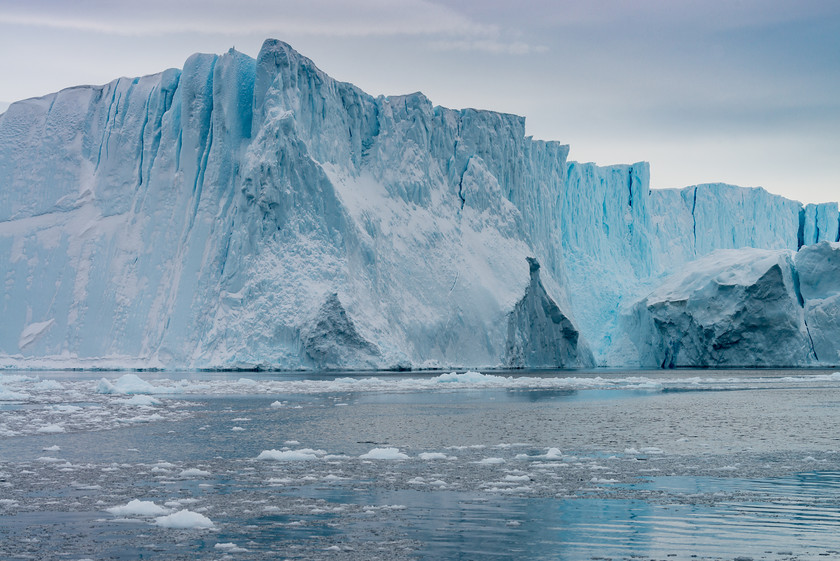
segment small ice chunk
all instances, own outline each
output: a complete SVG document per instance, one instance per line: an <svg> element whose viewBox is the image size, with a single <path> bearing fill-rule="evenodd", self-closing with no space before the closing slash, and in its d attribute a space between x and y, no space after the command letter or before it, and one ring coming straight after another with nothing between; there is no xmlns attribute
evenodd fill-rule
<svg viewBox="0 0 840 561"><path fill-rule="evenodd" d="M409 458L409 456L399 451L399 448L390 447L385 448L375 448L360 456L361 459L388 460L404 460Z"/></svg>
<svg viewBox="0 0 840 561"><path fill-rule="evenodd" d="M216 543L213 548L217 549L222 550L228 553L242 553L247 552L250 550L237 546L235 543L229 542L227 543Z"/></svg>
<svg viewBox="0 0 840 561"><path fill-rule="evenodd" d="M135 374L125 374L113 382L103 377L97 385L97 393L104 394L126 394L124 395L137 394L170 393L172 389L157 387L142 379Z"/></svg>
<svg viewBox="0 0 840 561"><path fill-rule="evenodd" d="M168 509L162 507L151 501L144 501L135 499L124 505L112 507L105 509L109 513L119 516L145 516L149 517L162 515L168 513Z"/></svg>
<svg viewBox="0 0 840 561"><path fill-rule="evenodd" d="M59 382L55 380L49 379L45 379L35 384L34 387L41 390L59 390L63 389L63 385Z"/></svg>
<svg viewBox="0 0 840 561"><path fill-rule="evenodd" d="M479 384L497 381L504 378L496 376L485 375L479 372L469 371L459 374L453 371L447 374L443 374L433 379L434 382L441 383L452 383Z"/></svg>
<svg viewBox="0 0 840 561"><path fill-rule="evenodd" d="M196 468L190 468L184 470L180 473L180 477L206 477L210 475L210 472Z"/></svg>
<svg viewBox="0 0 840 561"><path fill-rule="evenodd" d="M155 524L162 527L174 529L204 529L213 527L213 522L208 518L202 514L185 509L169 515L157 517L155 520Z"/></svg>
<svg viewBox="0 0 840 561"><path fill-rule="evenodd" d="M133 395L132 397L121 401L121 403L126 405L133 406L154 406L162 404L160 400L148 395Z"/></svg>
<svg viewBox="0 0 840 561"><path fill-rule="evenodd" d="M262 451L257 458L259 460L287 461L300 461L315 460L327 453L323 450L315 450L307 448L298 450L288 450L280 451L275 449Z"/></svg>
<svg viewBox="0 0 840 561"><path fill-rule="evenodd" d="M514 459L521 460L534 460L555 461L559 461L563 460L563 455L560 449L556 448L549 448L545 454L541 454L530 456L527 454L517 454Z"/></svg>
<svg viewBox="0 0 840 561"><path fill-rule="evenodd" d="M473 463L481 465L494 465L504 463L506 462L503 458L495 457L488 457L490 458L485 458L481 460Z"/></svg>
<svg viewBox="0 0 840 561"><path fill-rule="evenodd" d="M437 452L426 452L419 454L419 458L423 460L445 460L449 458L446 454L441 453Z"/></svg>
<svg viewBox="0 0 840 561"><path fill-rule="evenodd" d="M531 480L531 477L527 475L507 475L504 477L504 481L509 482L526 482Z"/></svg>
<svg viewBox="0 0 840 561"><path fill-rule="evenodd" d="M617 481L619 480L603 478L592 477L590 480L591 483L600 484L611 484L619 482Z"/></svg>
<svg viewBox="0 0 840 561"><path fill-rule="evenodd" d="M49 425L42 426L37 429L37 432L42 433L49 433L47 434L56 433L61 433L65 432L65 428L63 426L56 424L47 424Z"/></svg>

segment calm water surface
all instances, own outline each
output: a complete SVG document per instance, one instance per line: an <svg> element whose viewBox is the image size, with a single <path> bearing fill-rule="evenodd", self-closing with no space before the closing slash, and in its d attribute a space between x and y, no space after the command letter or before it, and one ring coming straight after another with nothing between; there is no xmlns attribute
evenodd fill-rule
<svg viewBox="0 0 840 561"><path fill-rule="evenodd" d="M1 373L0 378L0 559L271 559L829 559L840 558L840 378L831 371L705 371L615 371L306 376L271 373ZM159 517L185 510L211 520L212 528L175 529L163 526ZM160 512L108 511L134 500L155 502Z"/></svg>

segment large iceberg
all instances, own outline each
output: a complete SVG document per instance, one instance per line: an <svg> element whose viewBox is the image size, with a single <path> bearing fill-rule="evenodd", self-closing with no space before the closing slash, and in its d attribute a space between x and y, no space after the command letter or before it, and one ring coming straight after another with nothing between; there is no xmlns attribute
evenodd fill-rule
<svg viewBox="0 0 840 561"><path fill-rule="evenodd" d="M569 367L640 364L643 352L628 332L623 314L678 267L718 249L792 250L822 241L836 242L840 225L836 204L803 205L763 191L718 184L651 192L647 163L604 167L567 161L569 146L526 137L523 118L495 112L438 108L420 93L376 98L328 76L282 41L266 40L256 60L233 50L221 56L195 54L178 70L96 86L83 86L12 104L0 117L0 265L4 289L0 307L0 367L125 366L175 368L391 368L457 366ZM803 314L831 331L832 294L820 287ZM840 361L830 336L817 346L820 360Z"/></svg>

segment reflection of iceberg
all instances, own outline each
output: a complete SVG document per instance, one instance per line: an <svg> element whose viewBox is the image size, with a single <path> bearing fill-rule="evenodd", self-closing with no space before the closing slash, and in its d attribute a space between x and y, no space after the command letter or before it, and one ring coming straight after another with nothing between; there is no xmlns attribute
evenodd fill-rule
<svg viewBox="0 0 840 561"><path fill-rule="evenodd" d="M421 94L374 98L350 84L334 81L283 42L268 40L256 60L232 50L223 55L194 55L178 70L96 86L83 86L12 104L0 118L0 255L5 291L0 304L0 366L102 366L322 368L403 368L413 366L569 366L638 364L640 355L619 315L681 265L714 250L747 247L796 250L803 244L837 240L838 216L836 204L803 206L764 191L717 184L650 192L647 163L604 167L567 161L568 146L527 138L522 117L492 112L435 107ZM825 295L805 313L830 334L831 297ZM827 336L819 359L837 362L836 337ZM525 261L541 264L538 275Z"/></svg>

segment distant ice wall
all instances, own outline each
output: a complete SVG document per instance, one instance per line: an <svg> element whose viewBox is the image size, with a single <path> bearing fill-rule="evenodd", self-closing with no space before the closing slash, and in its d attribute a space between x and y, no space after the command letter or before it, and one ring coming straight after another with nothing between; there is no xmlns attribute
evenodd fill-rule
<svg viewBox="0 0 840 561"><path fill-rule="evenodd" d="M809 204L804 207L804 215L802 220L801 245L811 245L826 241L832 242L836 241L840 241L840 217L838 214L838 205L835 201L830 203L814 204Z"/></svg>

